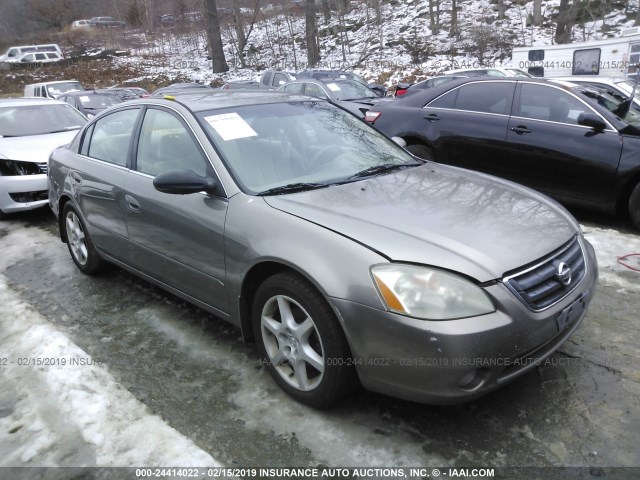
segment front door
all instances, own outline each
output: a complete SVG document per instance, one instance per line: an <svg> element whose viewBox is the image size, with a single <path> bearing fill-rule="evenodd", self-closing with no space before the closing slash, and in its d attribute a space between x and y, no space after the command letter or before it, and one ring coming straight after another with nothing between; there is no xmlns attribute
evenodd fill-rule
<svg viewBox="0 0 640 480"><path fill-rule="evenodd" d="M203 177L215 175L209 162L186 123L174 113L164 109L148 108L145 113L138 142L134 166L128 180L125 197L129 237L131 244L131 264L144 273L224 313L229 311L225 288L224 239L224 228L227 209L227 199L202 193L186 195L175 195L158 192L153 185L153 178L160 173L188 169Z"/></svg>

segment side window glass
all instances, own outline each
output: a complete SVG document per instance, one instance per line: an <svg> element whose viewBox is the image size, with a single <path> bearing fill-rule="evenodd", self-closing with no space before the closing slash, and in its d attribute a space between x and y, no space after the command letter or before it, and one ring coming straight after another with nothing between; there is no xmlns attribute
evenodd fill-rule
<svg viewBox="0 0 640 480"><path fill-rule="evenodd" d="M92 134L95 126L95 124L92 124L85 132L79 154L87 156L91 139Z"/></svg>
<svg viewBox="0 0 640 480"><path fill-rule="evenodd" d="M277 72L274 76L273 82L273 86L277 86L275 87L281 86L287 83L287 78L284 74L278 73Z"/></svg>
<svg viewBox="0 0 640 480"><path fill-rule="evenodd" d="M44 60L46 59L46 55L43 53L37 53L35 54L36 60Z"/></svg>
<svg viewBox="0 0 640 480"><path fill-rule="evenodd" d="M40 95L40 87L35 87L34 90L34 96L39 97Z"/></svg>
<svg viewBox="0 0 640 480"><path fill-rule="evenodd" d="M325 99L328 98L326 94L318 85L310 83L306 83L308 84L305 84L305 94L311 96L317 97Z"/></svg>
<svg viewBox="0 0 640 480"><path fill-rule="evenodd" d="M427 105L427 107L434 108L452 109L455 105L456 98L458 94L459 89L455 89L448 92L435 99Z"/></svg>
<svg viewBox="0 0 640 480"><path fill-rule="evenodd" d="M522 117L577 125L577 120L580 113L590 111L586 105L568 93L559 89L550 86L524 83L521 88L519 108L518 116Z"/></svg>
<svg viewBox="0 0 640 480"><path fill-rule="evenodd" d="M598 47L593 49L576 50L574 54L572 71L572 75L595 75L599 74L600 59L601 51Z"/></svg>
<svg viewBox="0 0 640 480"><path fill-rule="evenodd" d="M139 111L139 109L130 109L113 113L102 118L95 124L89 144L88 152L88 156L121 166L126 166L129 150L130 141Z"/></svg>
<svg viewBox="0 0 640 480"><path fill-rule="evenodd" d="M303 90L304 84L300 83L296 83L288 85L283 89L288 93L301 94Z"/></svg>
<svg viewBox="0 0 640 480"><path fill-rule="evenodd" d="M138 146L136 170L155 176L161 173L178 170L190 170L203 177L207 174L207 160L185 127L176 116L165 111L153 109L148 109L143 122Z"/></svg>
<svg viewBox="0 0 640 480"><path fill-rule="evenodd" d="M515 86L515 82L481 82L463 85L459 90L456 100L455 109L460 110L507 115L509 114L512 99Z"/></svg>

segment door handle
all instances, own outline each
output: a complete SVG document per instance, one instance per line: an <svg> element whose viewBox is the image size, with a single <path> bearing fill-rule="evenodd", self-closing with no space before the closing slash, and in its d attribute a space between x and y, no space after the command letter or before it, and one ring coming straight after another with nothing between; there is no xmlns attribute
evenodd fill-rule
<svg viewBox="0 0 640 480"><path fill-rule="evenodd" d="M139 211L141 207L140 206L140 205L136 199L127 194L125 194L125 198L128 208L134 211Z"/></svg>
<svg viewBox="0 0 640 480"><path fill-rule="evenodd" d="M440 121L439 120L441 119L435 114L430 114L422 117L430 122Z"/></svg>
<svg viewBox="0 0 640 480"><path fill-rule="evenodd" d="M516 127L512 127L511 130L512 131L519 135L521 135L531 133L531 129L530 131L526 126L520 125Z"/></svg>
<svg viewBox="0 0 640 480"><path fill-rule="evenodd" d="M82 179L76 172L72 172L70 175L71 178L74 182L75 183L79 185L82 184Z"/></svg>

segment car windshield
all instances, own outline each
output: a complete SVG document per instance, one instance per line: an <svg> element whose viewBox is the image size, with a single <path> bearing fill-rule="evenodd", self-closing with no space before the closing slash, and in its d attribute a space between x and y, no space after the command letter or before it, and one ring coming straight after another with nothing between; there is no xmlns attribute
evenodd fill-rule
<svg viewBox="0 0 640 480"><path fill-rule="evenodd" d="M356 117L326 102L292 102L285 103L245 106L197 113L197 116L212 140L239 186L247 193L257 194L281 187L310 185L315 187L347 182L397 169L422 164L403 149Z"/></svg>
<svg viewBox="0 0 640 480"><path fill-rule="evenodd" d="M326 81L325 86L332 92L336 99L341 101L368 98L379 98L378 95L366 86L359 82L348 80L339 80L334 81Z"/></svg>
<svg viewBox="0 0 640 480"><path fill-rule="evenodd" d="M531 78L534 76L530 74L529 73L519 69L511 68L505 68L506 71L510 72L511 75L517 77L526 77Z"/></svg>
<svg viewBox="0 0 640 480"><path fill-rule="evenodd" d="M0 109L0 136L7 137L13 137L37 135L80 129L87 121L84 116L72 107L68 105L58 104L52 105L37 105L2 107Z"/></svg>
<svg viewBox="0 0 640 480"><path fill-rule="evenodd" d="M624 121L633 126L640 127L640 107L634 101L629 109L625 98L621 95L609 93L606 89L586 88L582 93L624 120Z"/></svg>
<svg viewBox="0 0 640 480"><path fill-rule="evenodd" d="M79 82L66 82L53 84L48 85L47 88L50 94L57 97L64 93L72 91L85 90Z"/></svg>

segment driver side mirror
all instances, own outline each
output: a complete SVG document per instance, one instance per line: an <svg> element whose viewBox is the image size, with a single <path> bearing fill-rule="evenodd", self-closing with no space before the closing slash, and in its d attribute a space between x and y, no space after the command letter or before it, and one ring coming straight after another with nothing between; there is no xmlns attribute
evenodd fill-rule
<svg viewBox="0 0 640 480"><path fill-rule="evenodd" d="M217 189L217 182L213 179L209 177L202 177L190 170L177 170L163 173L156 176L153 181L154 188L162 193L182 195L197 193L202 191L213 194Z"/></svg>
<svg viewBox="0 0 640 480"><path fill-rule="evenodd" d="M606 129L606 124L601 117L593 113L587 113L583 112L578 115L577 124L589 127L596 131L602 131Z"/></svg>

